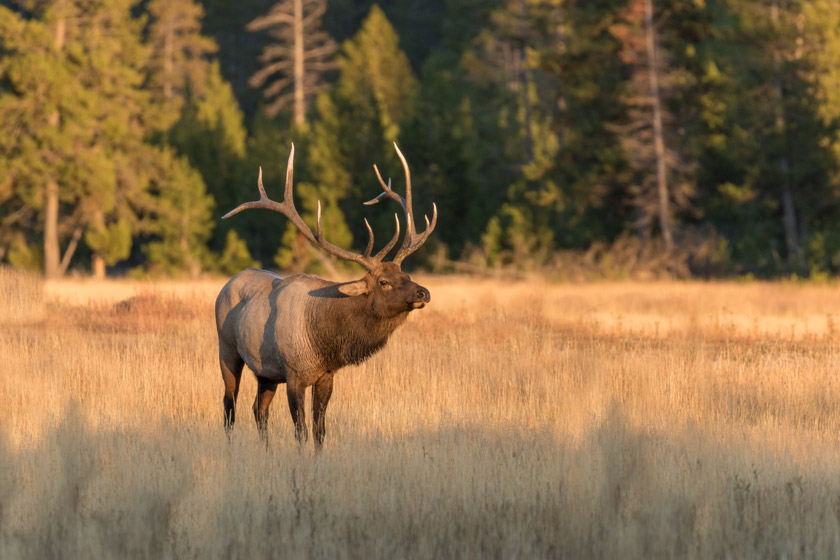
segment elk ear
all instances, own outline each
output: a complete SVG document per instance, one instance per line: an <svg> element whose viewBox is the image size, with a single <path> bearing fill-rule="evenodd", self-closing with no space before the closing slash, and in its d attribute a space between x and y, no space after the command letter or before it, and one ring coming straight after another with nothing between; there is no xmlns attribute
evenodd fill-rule
<svg viewBox="0 0 840 560"><path fill-rule="evenodd" d="M337 287L340 293L350 297L362 295L369 293L367 282L363 279L361 280L345 284L338 285Z"/></svg>

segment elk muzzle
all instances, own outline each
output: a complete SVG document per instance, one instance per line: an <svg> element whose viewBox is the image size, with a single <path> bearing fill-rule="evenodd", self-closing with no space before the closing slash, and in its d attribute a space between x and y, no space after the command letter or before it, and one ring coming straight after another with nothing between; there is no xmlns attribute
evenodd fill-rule
<svg viewBox="0 0 840 560"><path fill-rule="evenodd" d="M421 286L417 286L414 295L411 305L413 309L420 309L424 307L426 303L430 303L430 292L425 288Z"/></svg>

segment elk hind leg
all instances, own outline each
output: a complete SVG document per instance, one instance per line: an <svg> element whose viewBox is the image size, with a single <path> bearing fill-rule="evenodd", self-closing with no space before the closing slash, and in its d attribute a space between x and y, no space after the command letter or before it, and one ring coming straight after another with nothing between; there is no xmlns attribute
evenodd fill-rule
<svg viewBox="0 0 840 560"><path fill-rule="evenodd" d="M224 424L226 432L230 432L235 422L235 407L238 396L241 377L244 362L235 349L226 348L220 345L220 366L225 388L223 403L224 403Z"/></svg>

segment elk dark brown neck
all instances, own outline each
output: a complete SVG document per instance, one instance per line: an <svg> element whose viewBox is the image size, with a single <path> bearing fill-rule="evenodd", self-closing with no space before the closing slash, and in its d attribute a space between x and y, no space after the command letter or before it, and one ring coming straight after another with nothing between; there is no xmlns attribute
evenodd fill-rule
<svg viewBox="0 0 840 560"><path fill-rule="evenodd" d="M360 363L383 347L392 333L406 321L408 310L390 317L377 316L371 313L372 298L361 296L350 297L342 296L336 291L339 297L335 299L327 298L322 300L315 298L308 302L307 311L307 330L313 336L312 345L323 361L324 369L329 372L335 371L346 365L356 364Z"/></svg>

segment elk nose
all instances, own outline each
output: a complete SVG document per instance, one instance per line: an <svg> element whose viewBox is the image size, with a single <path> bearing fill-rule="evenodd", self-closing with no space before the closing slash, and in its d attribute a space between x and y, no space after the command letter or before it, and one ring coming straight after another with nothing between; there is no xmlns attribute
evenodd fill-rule
<svg viewBox="0 0 840 560"><path fill-rule="evenodd" d="M415 301L430 302L430 293L426 288L422 287L418 287L415 294Z"/></svg>

